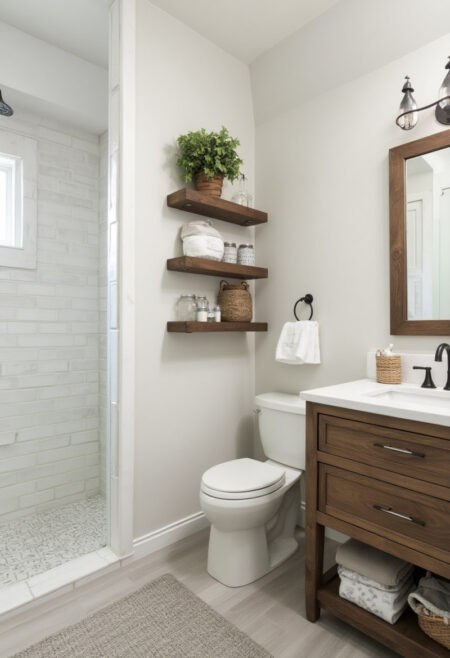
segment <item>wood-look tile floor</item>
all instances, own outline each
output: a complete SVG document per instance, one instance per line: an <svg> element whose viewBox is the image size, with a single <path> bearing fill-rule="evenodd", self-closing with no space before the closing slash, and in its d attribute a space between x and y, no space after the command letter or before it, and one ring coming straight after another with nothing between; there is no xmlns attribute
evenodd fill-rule
<svg viewBox="0 0 450 658"><path fill-rule="evenodd" d="M75 622L135 590L164 573L170 572L208 604L273 654L277 658L395 658L395 654L325 612L318 623L312 624L306 620L304 606L304 549L303 532L299 533L300 546L298 553L268 575L253 584L239 588L227 588L210 577L206 571L208 531L203 531L138 561L133 561L123 567L78 588L65 599L63 605L55 600L46 602L39 611L35 609L11 620L0 621L0 657L4 658ZM335 546L332 541L327 543L328 563L332 564ZM221 658L219 656L197 657L200 658Z"/></svg>

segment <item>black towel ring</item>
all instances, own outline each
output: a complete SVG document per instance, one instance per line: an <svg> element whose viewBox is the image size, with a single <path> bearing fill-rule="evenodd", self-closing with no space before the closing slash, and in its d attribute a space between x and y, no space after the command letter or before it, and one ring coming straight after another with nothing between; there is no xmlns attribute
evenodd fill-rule
<svg viewBox="0 0 450 658"><path fill-rule="evenodd" d="M299 317L298 317L296 312L297 306L300 302L304 302L306 304L310 306L310 315L309 320L312 320L313 316L313 308L312 304L314 297L310 294L306 294L306 295L298 300L297 301L294 306L294 315L297 321L299 321Z"/></svg>

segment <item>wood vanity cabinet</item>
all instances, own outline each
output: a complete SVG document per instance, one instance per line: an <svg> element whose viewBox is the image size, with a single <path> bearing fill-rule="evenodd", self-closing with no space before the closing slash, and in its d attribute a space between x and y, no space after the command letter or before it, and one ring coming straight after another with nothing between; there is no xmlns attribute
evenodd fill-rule
<svg viewBox="0 0 450 658"><path fill-rule="evenodd" d="M408 610L396 624L391 625L338 596L339 581L335 567L323 575L324 529L328 527L450 579L450 428L314 403L307 402L306 427L307 454L306 468L306 611L308 620L315 622L323 608L405 657L412 658L450 657L450 652L424 634L418 626L416 614Z"/></svg>

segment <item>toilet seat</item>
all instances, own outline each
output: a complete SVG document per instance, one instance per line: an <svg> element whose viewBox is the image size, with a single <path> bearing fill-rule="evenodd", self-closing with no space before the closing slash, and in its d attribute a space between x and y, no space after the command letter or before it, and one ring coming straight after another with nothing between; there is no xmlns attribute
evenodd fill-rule
<svg viewBox="0 0 450 658"><path fill-rule="evenodd" d="M271 493L281 488L285 482L285 472L283 468L264 462L260 462L252 459L244 458L219 464L207 470L203 475L201 488L204 493L213 497L227 500L257 498Z"/></svg>

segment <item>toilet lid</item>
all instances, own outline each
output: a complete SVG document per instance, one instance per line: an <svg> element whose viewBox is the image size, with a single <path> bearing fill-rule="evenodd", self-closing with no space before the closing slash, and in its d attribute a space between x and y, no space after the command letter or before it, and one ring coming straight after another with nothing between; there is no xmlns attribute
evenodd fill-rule
<svg viewBox="0 0 450 658"><path fill-rule="evenodd" d="M280 467L246 458L242 458L216 465L205 472L202 479L202 490L211 496L228 499L250 498L262 496L277 490L285 483L285 471Z"/></svg>

